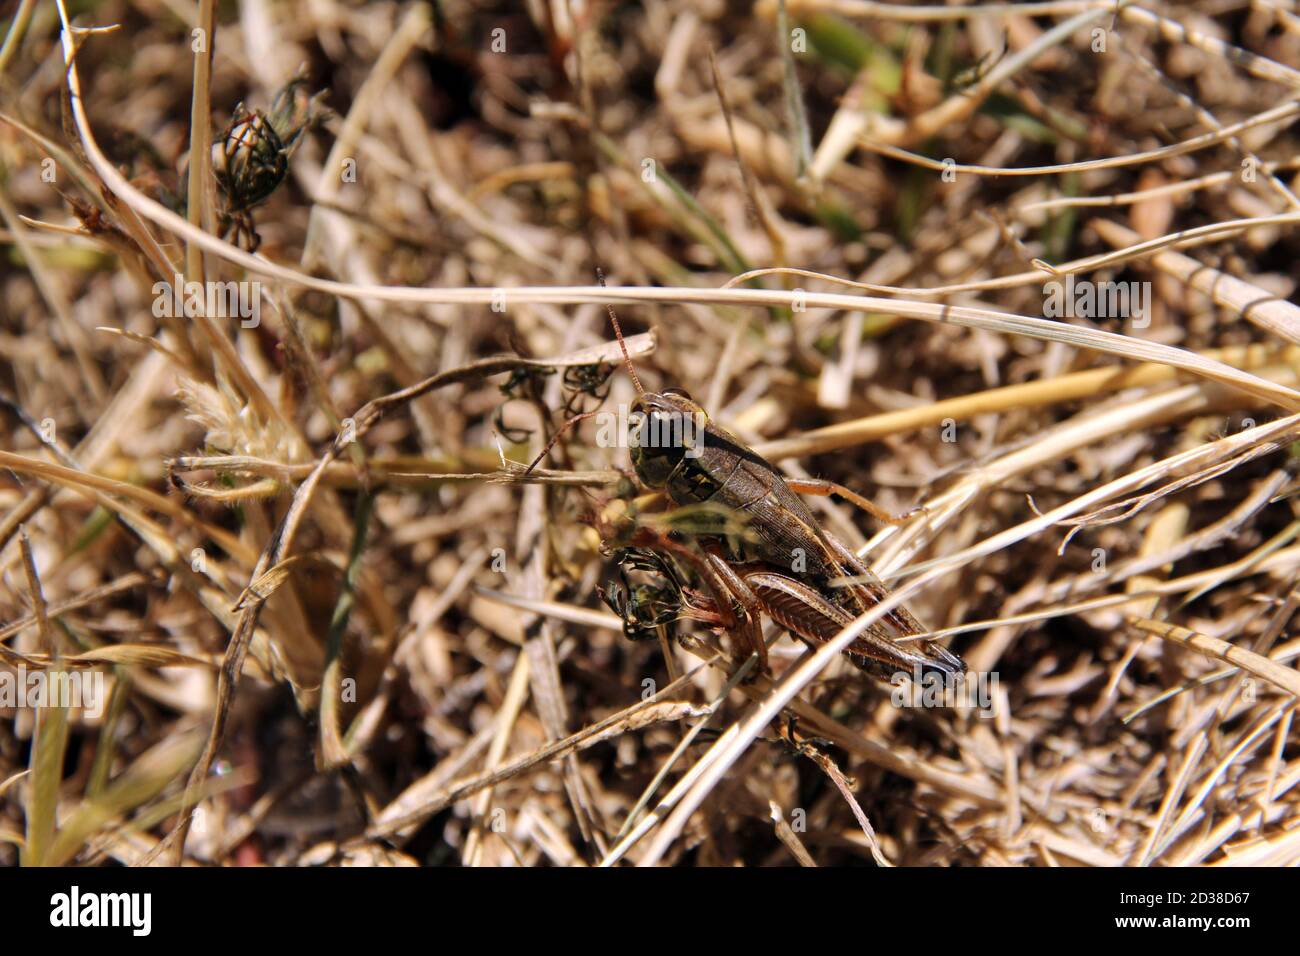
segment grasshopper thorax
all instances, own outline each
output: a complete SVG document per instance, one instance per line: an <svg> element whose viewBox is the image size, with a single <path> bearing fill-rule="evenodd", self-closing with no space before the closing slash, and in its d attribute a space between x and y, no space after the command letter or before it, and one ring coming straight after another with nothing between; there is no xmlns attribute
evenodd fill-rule
<svg viewBox="0 0 1300 956"><path fill-rule="evenodd" d="M660 393L643 392L631 405L629 443L631 460L638 477L649 489L658 490L665 488L673 474L687 458L698 458L704 443L705 428L708 418L703 408L681 389L672 388Z"/></svg>

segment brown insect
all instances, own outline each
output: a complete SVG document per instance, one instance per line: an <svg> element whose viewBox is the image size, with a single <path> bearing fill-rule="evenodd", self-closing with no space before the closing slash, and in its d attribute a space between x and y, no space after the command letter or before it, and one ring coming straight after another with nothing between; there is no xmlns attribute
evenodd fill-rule
<svg viewBox="0 0 1300 956"><path fill-rule="evenodd" d="M797 492L822 495L839 494L885 522L898 521L847 487L828 481L783 478L773 466L727 430L709 420L703 408L681 389L647 392L633 368L614 309L606 307L637 394L628 418L638 420L631 437L631 461L638 479L651 491L664 493L675 507L669 532L641 526L601 534L617 548L666 553L693 569L709 596L685 600L681 616L714 622L745 641L765 669L768 656L759 625L763 613L811 647L825 642L888 595L886 587L852 551L823 529ZM897 671L937 671L954 679L965 672L965 662L934 641L897 642L926 631L911 613L900 605L857 638L845 653L857 666L881 676ZM630 597L614 609L639 630L637 602ZM535 467L564 432L591 413L569 419L529 468Z"/></svg>
<svg viewBox="0 0 1300 956"><path fill-rule="evenodd" d="M670 635L677 621L687 619L730 632L741 624L725 597L735 591L692 552L670 537L639 527L631 536L637 545L613 552L622 578L598 589L601 599L623 619L625 635L634 640L652 637L657 627L668 627ZM813 650L853 622L854 616L831 596L787 573L760 562L731 564L730 569L743 587L752 593L763 613ZM936 661L935 646L874 642L870 631L847 650L845 655L859 668L885 680L902 668L909 676L934 672L956 676L966 671L964 663L940 647L943 653ZM697 569L708 593L686 586L683 575L667 555L672 553ZM664 584L632 583L627 576L628 568L655 575Z"/></svg>

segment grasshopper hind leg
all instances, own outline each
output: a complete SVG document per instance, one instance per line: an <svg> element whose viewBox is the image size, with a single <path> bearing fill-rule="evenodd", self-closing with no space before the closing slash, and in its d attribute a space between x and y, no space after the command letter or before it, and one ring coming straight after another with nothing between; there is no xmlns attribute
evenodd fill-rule
<svg viewBox="0 0 1300 956"><path fill-rule="evenodd" d="M905 606L898 605L867 635L863 635L864 647L887 648L886 653L860 654L851 646L848 652L850 656L879 662L878 667L867 666L855 659L854 663L865 671L878 674L884 671L887 679L899 670L915 671L918 666L923 674L938 673L948 680L961 679L968 667L961 658L937 642L927 640L900 644L897 639L923 633L926 629ZM853 615L887 598L889 592L865 563L853 552L832 536L827 535L826 539L843 567L856 577L856 584L842 590L842 601L851 608L850 600L858 606Z"/></svg>
<svg viewBox="0 0 1300 956"><path fill-rule="evenodd" d="M902 673L913 679L918 669L922 678L937 675L946 682L963 679L967 669L965 662L942 647L932 645L926 650L935 656L935 660L917 654L909 663L898 661L889 662L849 650L846 655L854 665L864 672L887 682L891 681L895 674Z"/></svg>

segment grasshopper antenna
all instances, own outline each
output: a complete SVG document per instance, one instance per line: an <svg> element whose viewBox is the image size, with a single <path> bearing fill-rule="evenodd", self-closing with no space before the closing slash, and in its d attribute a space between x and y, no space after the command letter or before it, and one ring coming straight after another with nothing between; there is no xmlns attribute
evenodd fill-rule
<svg viewBox="0 0 1300 956"><path fill-rule="evenodd" d="M617 317L611 304L606 303L606 308L625 360L625 366L638 394L643 396L644 390L634 369ZM602 271L598 266L596 270L599 284L602 288L606 287L605 277Z"/></svg>
<svg viewBox="0 0 1300 956"><path fill-rule="evenodd" d="M532 472L551 450L563 435L573 426L584 420L595 416L598 412L589 412L574 416L564 423L549 440L543 449L523 473L526 475ZM635 371L618 321L612 306L606 302L606 307L625 361L625 366L639 395L644 395L644 390ZM597 275L600 287L605 288L606 284L603 270L597 267Z"/></svg>
<svg viewBox="0 0 1300 956"><path fill-rule="evenodd" d="M530 474L546 456L566 432L573 426L584 420L594 417L599 414L597 410L576 415L565 422L555 433L525 471L524 475Z"/></svg>

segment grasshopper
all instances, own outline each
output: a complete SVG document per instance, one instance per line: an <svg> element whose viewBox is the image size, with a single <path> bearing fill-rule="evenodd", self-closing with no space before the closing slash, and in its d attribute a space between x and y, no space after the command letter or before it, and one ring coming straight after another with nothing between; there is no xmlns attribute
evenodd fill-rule
<svg viewBox="0 0 1300 956"><path fill-rule="evenodd" d="M684 577L669 554L684 558L694 565L702 559L667 536L653 537L661 533L637 528L625 542L636 541L632 546L614 551L621 578L597 589L602 600L621 617L625 636L635 641L652 636L656 627L668 627L670 636L677 620L688 619L729 631L741 623L718 595L729 593L707 565L699 569L710 595L685 586ZM853 621L853 614L823 590L763 562L731 563L730 570L766 615L812 650L829 640ZM920 648L891 642L885 647L873 643L868 635L844 652L855 667L886 680L901 668L908 674L937 672L958 677L966 667L960 659L933 645ZM632 583L627 574L628 569L656 574L665 584Z"/></svg>
<svg viewBox="0 0 1300 956"><path fill-rule="evenodd" d="M614 308L606 308L623 353L625 367L638 394L629 412L639 421L631 437L631 462L638 480L651 491L665 494L680 513L689 511L695 525L688 533L698 547L683 545L680 532L667 534L643 527L623 536L622 546L631 548L645 571L645 552L667 553L695 569L709 596L686 603L686 616L717 623L741 637L758 657L761 670L768 664L760 623L763 613L811 647L825 642L888 595L887 589L855 553L822 528L797 492L820 495L838 494L889 524L897 520L842 484L814 479L787 479L736 436L709 419L703 408L681 389L646 392L634 370ZM877 675L918 668L956 678L965 673L966 663L943 647L931 641L896 642L926 631L916 618L900 605L861 635L845 653L854 664ZM639 616L646 604L665 605L665 590L634 592L628 589L618 604L606 599L625 621L625 631L646 629ZM574 417L559 429L529 468L535 467L570 426L594 413Z"/></svg>

